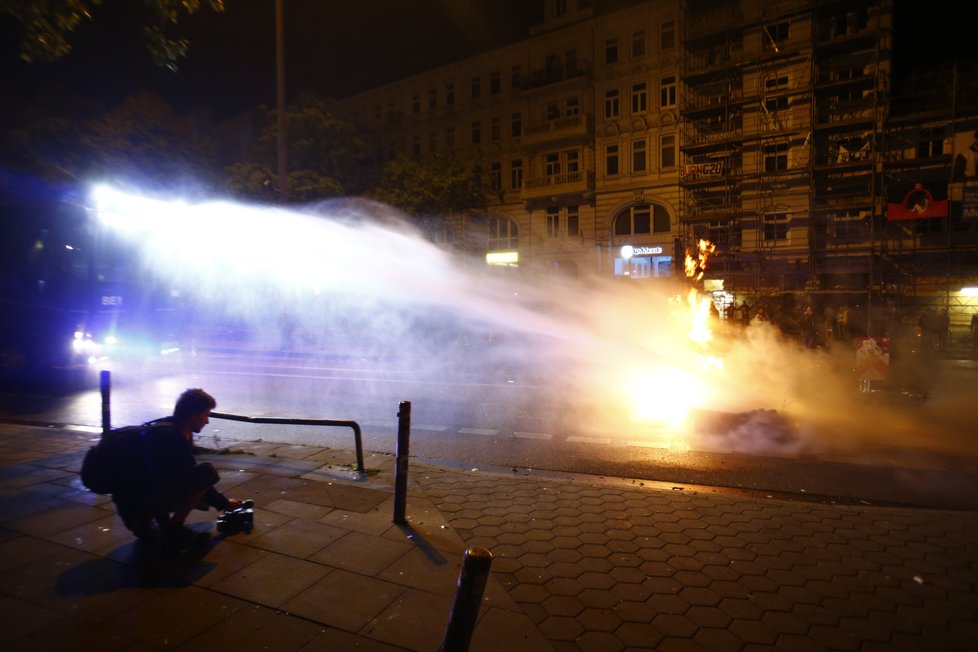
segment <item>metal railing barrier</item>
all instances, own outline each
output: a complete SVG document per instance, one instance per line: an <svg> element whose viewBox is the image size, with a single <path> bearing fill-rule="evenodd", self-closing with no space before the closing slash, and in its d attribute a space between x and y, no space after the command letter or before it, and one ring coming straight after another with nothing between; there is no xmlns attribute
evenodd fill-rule
<svg viewBox="0 0 978 652"><path fill-rule="evenodd" d="M216 412L211 412L210 417L219 419L260 424L297 425L309 426L344 427L350 427L354 432L357 467L358 473L365 474L361 428L356 421L348 420L289 418L263 417L252 417Z"/></svg>
<svg viewBox="0 0 978 652"><path fill-rule="evenodd" d="M214 412L209 415L213 418L251 423L272 424L347 427L352 428L354 434L357 465L357 470L361 475L365 473L363 457L362 434L360 426L357 422L349 420L305 419L261 417L252 417ZM101 409L102 429L103 434L108 433L111 428L111 375L109 371L103 369L100 373Z"/></svg>

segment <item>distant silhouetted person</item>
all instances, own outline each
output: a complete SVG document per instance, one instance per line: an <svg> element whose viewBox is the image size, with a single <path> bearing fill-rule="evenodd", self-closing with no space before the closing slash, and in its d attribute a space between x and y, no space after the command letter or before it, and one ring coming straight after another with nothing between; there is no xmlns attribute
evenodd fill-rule
<svg viewBox="0 0 978 652"><path fill-rule="evenodd" d="M937 341L939 350L943 352L947 352L949 347L950 331L950 320L948 310L945 308L938 313L934 321L935 337Z"/></svg>
<svg viewBox="0 0 978 652"><path fill-rule="evenodd" d="M751 310L749 305L746 300L741 303L740 309L740 321L743 326L748 326L751 321Z"/></svg>
<svg viewBox="0 0 978 652"><path fill-rule="evenodd" d="M971 349L972 355L978 354L978 311L972 315L970 323L970 331L972 344Z"/></svg>
<svg viewBox="0 0 978 652"><path fill-rule="evenodd" d="M837 338L844 341L848 341L850 337L849 324L850 311L847 305L843 304L836 313L836 324Z"/></svg>
<svg viewBox="0 0 978 652"><path fill-rule="evenodd" d="M800 325L805 347L810 349L815 348L816 336L816 326L814 313L811 306L806 306L802 315Z"/></svg>
<svg viewBox="0 0 978 652"><path fill-rule="evenodd" d="M770 320L767 310L764 306L758 308L754 317L751 321L751 325L757 324L768 323Z"/></svg>

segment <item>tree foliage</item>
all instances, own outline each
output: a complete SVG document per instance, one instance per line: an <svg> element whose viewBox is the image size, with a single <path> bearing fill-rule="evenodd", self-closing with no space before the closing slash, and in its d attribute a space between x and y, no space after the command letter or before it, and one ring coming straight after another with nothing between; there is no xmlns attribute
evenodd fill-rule
<svg viewBox="0 0 978 652"><path fill-rule="evenodd" d="M142 186L150 186L162 183L169 185L189 183L209 185L212 175L211 169L215 147L208 137L201 135L196 118L177 115L161 98L149 93L139 93L126 99L121 105L90 122L82 133L80 144L89 155L87 175L91 177L106 175L122 175Z"/></svg>
<svg viewBox="0 0 978 652"><path fill-rule="evenodd" d="M20 56L25 61L56 61L69 54L72 48L69 38L84 21L92 20L95 12L104 0L0 0L0 13L10 15L24 27L20 45ZM166 33L185 17L196 13L205 4L215 11L224 11L224 0L142 0L147 12L147 19L143 31L147 46L157 65L175 70L177 62L186 55L189 44L186 39L172 38Z"/></svg>
<svg viewBox="0 0 978 652"><path fill-rule="evenodd" d="M455 157L443 156L433 156L422 162L408 158L399 158L388 163L383 169L381 184L372 194L374 198L392 205L419 218L445 216L463 211L485 209L486 201L480 171L477 165Z"/></svg>
<svg viewBox="0 0 978 652"><path fill-rule="evenodd" d="M214 145L201 131L195 118L177 115L161 98L148 93L140 93L125 99L121 104L106 111L97 109L83 118L76 112L38 111L34 118L6 132L4 158L7 165L51 179L65 177L88 181L104 178L124 180L142 187L186 185L188 181L196 185L211 185L213 178ZM49 105L62 95L58 95L44 104ZM64 111L75 108L64 105Z"/></svg>
<svg viewBox="0 0 978 652"><path fill-rule="evenodd" d="M304 202L334 197L358 194L365 189L370 176L363 164L365 145L352 119L347 116L338 102L304 94L287 113L287 149L288 193L291 201ZM277 198L277 153L278 131L275 111L268 111L268 124L259 137L252 162L238 162L227 169L230 190L239 197L271 201Z"/></svg>

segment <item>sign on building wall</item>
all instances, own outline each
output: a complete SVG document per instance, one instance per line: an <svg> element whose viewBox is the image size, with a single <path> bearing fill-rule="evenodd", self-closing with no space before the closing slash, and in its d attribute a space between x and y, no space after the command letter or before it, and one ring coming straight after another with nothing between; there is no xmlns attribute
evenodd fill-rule
<svg viewBox="0 0 978 652"><path fill-rule="evenodd" d="M954 160L952 170L952 181L956 182L973 180L978 182L978 130L954 134L953 149Z"/></svg>
<svg viewBox="0 0 978 652"><path fill-rule="evenodd" d="M962 216L965 218L978 218L978 182L965 184L963 189L962 202Z"/></svg>
<svg viewBox="0 0 978 652"><path fill-rule="evenodd" d="M909 172L899 178L892 179L889 184L887 194L887 219L891 221L900 220L934 218L945 218L948 213L948 185L945 171L918 170Z"/></svg>
<svg viewBox="0 0 978 652"><path fill-rule="evenodd" d="M718 177L723 175L725 171L724 161L719 160L705 163L700 163L684 165L680 166L680 177L684 179L703 177Z"/></svg>

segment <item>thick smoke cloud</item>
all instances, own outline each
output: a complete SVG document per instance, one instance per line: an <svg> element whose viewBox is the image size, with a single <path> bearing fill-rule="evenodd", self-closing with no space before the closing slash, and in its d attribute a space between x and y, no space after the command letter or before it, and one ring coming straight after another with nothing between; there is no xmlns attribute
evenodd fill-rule
<svg viewBox="0 0 978 652"><path fill-rule="evenodd" d="M217 202L188 205L108 192L102 194L101 218L132 247L155 277L180 288L201 327L239 323L252 347L297 349L310 356L344 354L367 358L397 357L416 379L516 377L546 387L574 404L578 426L618 437L667 430L690 447L780 455L860 455L907 447L927 449L939 454L976 444L965 436L964 399L942 386L929 364L921 366L931 391L928 401L884 400L859 391L850 348L811 351L765 324L743 328L713 323L714 339L704 346L689 339L695 317L684 296L689 286L683 279L654 284L616 282L591 273L570 281L490 269L482 261L468 262L425 240L408 222L389 207L361 201L343 201L295 210L272 209Z"/></svg>

